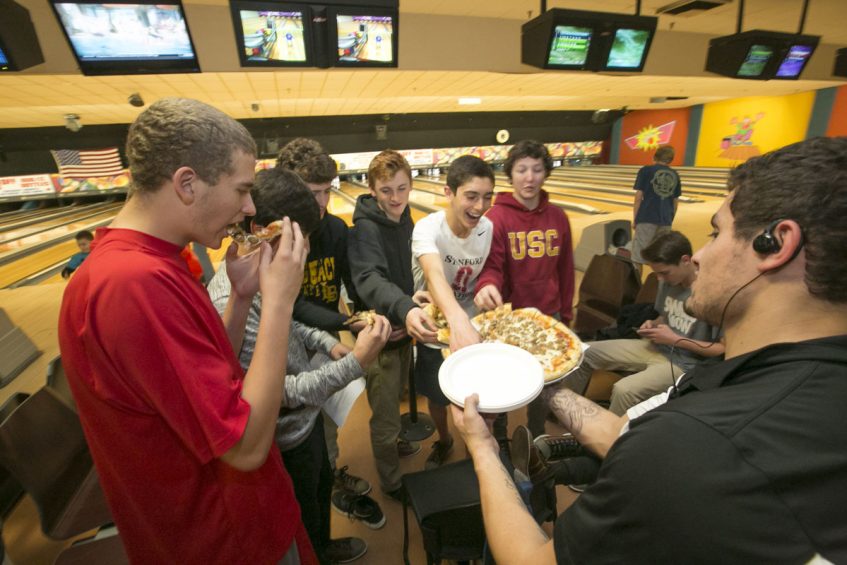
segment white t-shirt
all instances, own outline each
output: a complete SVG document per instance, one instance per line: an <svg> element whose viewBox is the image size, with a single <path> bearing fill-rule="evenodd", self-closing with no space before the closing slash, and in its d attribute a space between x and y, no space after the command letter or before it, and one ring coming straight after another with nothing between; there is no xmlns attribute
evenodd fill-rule
<svg viewBox="0 0 847 565"><path fill-rule="evenodd" d="M412 267L416 290L426 289L426 283L423 271L418 260L420 256L428 254L437 254L441 257L444 273L457 301L470 318L476 315L476 309L473 301L477 279L489 253L493 235L493 223L484 216L466 238L458 238L448 226L445 211L439 211L425 217L415 224L412 239Z"/></svg>

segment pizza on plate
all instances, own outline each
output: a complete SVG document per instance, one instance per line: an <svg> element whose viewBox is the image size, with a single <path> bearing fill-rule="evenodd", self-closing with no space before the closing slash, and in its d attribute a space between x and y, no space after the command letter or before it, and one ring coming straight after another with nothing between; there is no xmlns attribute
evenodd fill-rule
<svg viewBox="0 0 847 565"><path fill-rule="evenodd" d="M496 309L482 313L471 320L484 342L498 342L516 346L529 352L540 362L544 371L545 382L553 381L569 372L580 364L582 356L582 345L578 337L564 324L549 316L543 314L534 308L512 309L510 304L506 304Z"/></svg>

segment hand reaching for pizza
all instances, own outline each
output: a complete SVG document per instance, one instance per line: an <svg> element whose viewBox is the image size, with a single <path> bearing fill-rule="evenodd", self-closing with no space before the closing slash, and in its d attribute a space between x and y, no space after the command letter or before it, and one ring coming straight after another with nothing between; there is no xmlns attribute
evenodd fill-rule
<svg viewBox="0 0 847 565"><path fill-rule="evenodd" d="M306 241L297 223L284 218L282 222L280 241L275 252L267 242L262 242L259 266L260 284L264 304L270 301L281 300L283 304L293 305L302 284L304 264L308 253Z"/></svg>
<svg viewBox="0 0 847 565"><path fill-rule="evenodd" d="M640 329L637 331L638 335L649 340L655 344L672 346L675 343L682 337L671 329L667 324L658 324L652 327Z"/></svg>
<svg viewBox="0 0 847 565"><path fill-rule="evenodd" d="M407 332L413 337L420 342L429 343L435 343L437 340L437 327L434 320L421 308L417 307L411 309L407 314L405 319Z"/></svg>
<svg viewBox="0 0 847 565"><path fill-rule="evenodd" d="M474 299L475 305L481 310L493 310L503 305L502 295L495 285L487 285L478 291Z"/></svg>
<svg viewBox="0 0 847 565"><path fill-rule="evenodd" d="M339 342L330 350L329 355L332 360L338 360L342 358L352 351L348 346L347 346Z"/></svg>
<svg viewBox="0 0 847 565"><path fill-rule="evenodd" d="M244 256L238 256L238 243L232 242L226 252L226 271L231 285L232 293L243 298L250 299L259 291L259 254L255 254Z"/></svg>
<svg viewBox="0 0 847 565"><path fill-rule="evenodd" d="M413 294L412 299L417 305L422 307L426 304L432 303L433 301L431 295L428 291L424 290L418 290Z"/></svg>
<svg viewBox="0 0 847 565"><path fill-rule="evenodd" d="M475 344L481 343L481 337L477 331L466 317L464 319L460 319L450 325L450 336L449 343L451 352L454 352L464 347Z"/></svg>

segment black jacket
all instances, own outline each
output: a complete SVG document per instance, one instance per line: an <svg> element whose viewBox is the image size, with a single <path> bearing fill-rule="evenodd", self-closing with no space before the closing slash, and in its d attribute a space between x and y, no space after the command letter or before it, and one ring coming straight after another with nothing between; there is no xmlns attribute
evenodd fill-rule
<svg viewBox="0 0 847 565"><path fill-rule="evenodd" d="M367 309L375 309L378 313L387 316L393 326L405 327L406 314L417 305L410 299L415 289L411 267L411 239L413 228L409 206L405 209L399 222L391 221L377 205L376 199L368 193L358 197L353 217L354 225L350 230L348 254L354 285L360 301L359 305ZM408 340L404 340L390 345L400 345Z"/></svg>
<svg viewBox="0 0 847 565"><path fill-rule="evenodd" d="M356 296L352 281L347 255L348 239L348 228L344 221L328 212L321 220L318 229L310 235L310 250L304 270L304 277L300 295L294 307L293 318L307 325L327 331L338 331L346 328L343 323L348 318L340 313L338 307L342 281L351 300L356 301Z"/></svg>

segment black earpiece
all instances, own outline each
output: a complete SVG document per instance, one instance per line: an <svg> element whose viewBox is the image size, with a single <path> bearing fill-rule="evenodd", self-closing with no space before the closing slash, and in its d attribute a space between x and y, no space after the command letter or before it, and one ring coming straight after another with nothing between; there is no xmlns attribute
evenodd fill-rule
<svg viewBox="0 0 847 565"><path fill-rule="evenodd" d="M770 223L766 229L760 234L755 237L752 244L753 249L758 253L763 254L773 254L780 251L782 244L774 235L773 231L778 224L784 220L780 218Z"/></svg>

